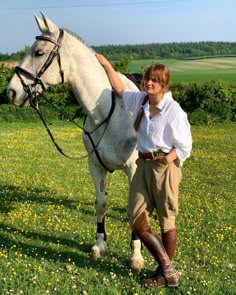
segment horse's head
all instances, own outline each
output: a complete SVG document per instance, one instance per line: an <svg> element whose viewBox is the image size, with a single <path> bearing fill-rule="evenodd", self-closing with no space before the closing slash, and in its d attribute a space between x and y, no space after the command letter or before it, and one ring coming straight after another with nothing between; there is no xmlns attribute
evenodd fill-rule
<svg viewBox="0 0 236 295"><path fill-rule="evenodd" d="M40 93L51 85L65 82L64 81L64 76L61 64L60 53L61 44L63 39L63 30L60 29L41 12L43 18L42 20L35 16L35 18L42 35L37 37L36 40L21 63L19 67L16 67L15 72L9 84L7 93L10 101L17 106L28 106L29 104L33 105L36 103Z"/></svg>

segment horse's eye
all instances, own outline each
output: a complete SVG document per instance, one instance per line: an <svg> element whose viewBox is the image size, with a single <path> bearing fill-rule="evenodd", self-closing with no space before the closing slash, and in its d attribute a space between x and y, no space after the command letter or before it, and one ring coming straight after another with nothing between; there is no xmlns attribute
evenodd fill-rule
<svg viewBox="0 0 236 295"><path fill-rule="evenodd" d="M38 50L36 51L35 52L35 57L39 57L44 55L44 52L39 50Z"/></svg>

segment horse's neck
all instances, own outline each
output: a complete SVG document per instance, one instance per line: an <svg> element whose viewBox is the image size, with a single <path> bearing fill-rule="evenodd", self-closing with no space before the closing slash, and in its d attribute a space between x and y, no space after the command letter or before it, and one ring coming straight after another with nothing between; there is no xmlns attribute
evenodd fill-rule
<svg viewBox="0 0 236 295"><path fill-rule="evenodd" d="M97 60L91 49L89 48L79 40L72 37L74 43L70 55L70 59L68 63L69 67L69 75L68 82L71 84L73 92L76 98L87 114L89 116L93 117L95 121L98 120L100 121L109 111L111 100L111 87L107 76L104 70Z"/></svg>

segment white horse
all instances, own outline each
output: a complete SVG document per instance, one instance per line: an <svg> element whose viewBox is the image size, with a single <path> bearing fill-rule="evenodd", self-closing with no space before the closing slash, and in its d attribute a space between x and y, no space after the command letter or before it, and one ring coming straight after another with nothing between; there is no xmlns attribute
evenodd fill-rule
<svg viewBox="0 0 236 295"><path fill-rule="evenodd" d="M137 157L136 144L136 134L133 128L133 121L132 114L124 108L122 99L116 97L112 93L112 89L108 78L103 68L98 62L94 51L89 47L76 35L65 29L60 29L42 13L42 19L35 16L38 27L43 34L37 37L28 54L23 60L10 81L8 88L8 96L10 101L15 105L23 107L36 104L39 93L46 89L51 85L67 82L71 85L74 94L79 103L87 114L87 118L84 127L83 139L85 147L88 153L88 163L90 172L94 182L96 194L96 200L95 204L97 217L97 224L96 243L92 248L92 256L96 258L102 256L105 252L106 231L105 230L105 214L107 209L106 190L106 178L107 172L119 169L124 170L128 177L129 185L136 168L135 161ZM136 269L142 268L145 263L141 254L141 242L132 235L131 247L132 251L130 261L130 267ZM137 87L128 79L125 76L120 74L127 88L137 90Z"/></svg>

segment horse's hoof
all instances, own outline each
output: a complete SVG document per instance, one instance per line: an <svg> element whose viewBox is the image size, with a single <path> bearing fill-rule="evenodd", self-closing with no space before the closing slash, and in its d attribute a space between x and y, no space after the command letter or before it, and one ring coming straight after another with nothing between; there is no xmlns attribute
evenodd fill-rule
<svg viewBox="0 0 236 295"><path fill-rule="evenodd" d="M95 246L92 247L91 256L96 259L101 257L101 253L99 247L95 245Z"/></svg>
<svg viewBox="0 0 236 295"><path fill-rule="evenodd" d="M103 257L104 251L101 251L99 247L96 245L95 244L92 248L91 252L91 256L96 259L99 258L101 258L102 255Z"/></svg>
<svg viewBox="0 0 236 295"><path fill-rule="evenodd" d="M130 261L128 263L128 268L134 270L140 270L144 268L144 260L142 259L130 259Z"/></svg>

